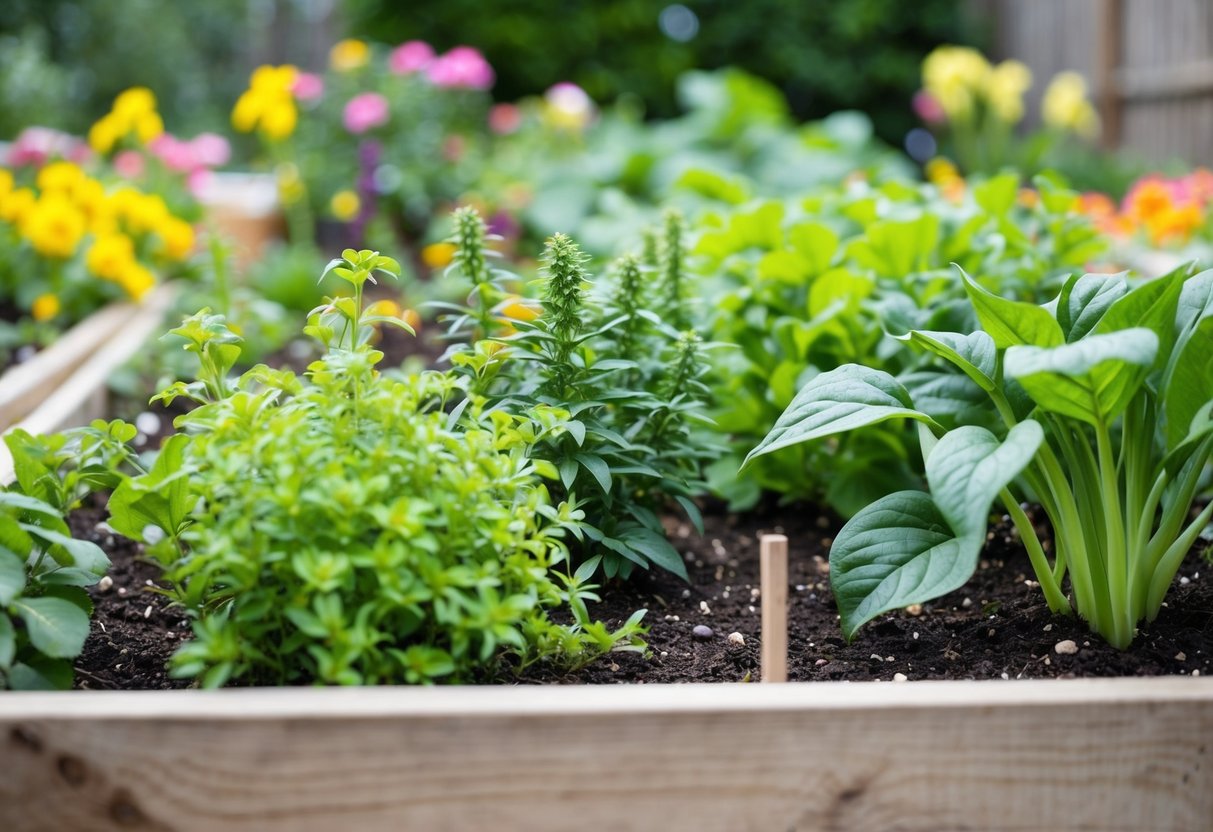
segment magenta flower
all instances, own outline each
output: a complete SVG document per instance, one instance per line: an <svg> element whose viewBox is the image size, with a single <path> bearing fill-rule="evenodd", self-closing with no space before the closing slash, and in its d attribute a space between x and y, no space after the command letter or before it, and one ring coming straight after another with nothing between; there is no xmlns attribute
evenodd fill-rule
<svg viewBox="0 0 1213 832"><path fill-rule="evenodd" d="M292 95L300 101L309 102L320 99L323 95L325 86L323 78L313 73L299 72L296 76L291 88Z"/></svg>
<svg viewBox="0 0 1213 832"><path fill-rule="evenodd" d="M912 107L917 116L925 123L932 126L941 124L946 121L946 114L943 108L936 98L925 90L920 90L912 97Z"/></svg>
<svg viewBox="0 0 1213 832"><path fill-rule="evenodd" d="M516 105L508 103L502 103L493 106L490 110L488 116L488 124L492 132L502 136L514 133L520 128L522 121L522 112Z"/></svg>
<svg viewBox="0 0 1213 832"><path fill-rule="evenodd" d="M79 139L61 131L43 127L27 127L9 144L7 157L0 155L4 163L12 167L27 165L40 166L55 158L63 158L78 163L85 161L91 156L88 146Z"/></svg>
<svg viewBox="0 0 1213 832"><path fill-rule="evenodd" d="M433 60L426 69L429 80L437 86L447 88L462 88L484 90L491 88L495 80L495 72L479 51L469 46L458 46Z"/></svg>
<svg viewBox="0 0 1213 832"><path fill-rule="evenodd" d="M361 134L386 123L389 117L389 107L387 99L378 93L367 92L357 95L348 102L343 112L343 122L346 129L352 134Z"/></svg>
<svg viewBox="0 0 1213 832"><path fill-rule="evenodd" d="M394 49L389 55L389 69L393 74L402 75L418 72L427 68L435 58L435 52L428 43L416 39L402 44Z"/></svg>
<svg viewBox="0 0 1213 832"><path fill-rule="evenodd" d="M197 167L191 145L168 133L163 133L148 143L148 149L172 171L180 173L187 173ZM116 157L115 167L118 161Z"/></svg>

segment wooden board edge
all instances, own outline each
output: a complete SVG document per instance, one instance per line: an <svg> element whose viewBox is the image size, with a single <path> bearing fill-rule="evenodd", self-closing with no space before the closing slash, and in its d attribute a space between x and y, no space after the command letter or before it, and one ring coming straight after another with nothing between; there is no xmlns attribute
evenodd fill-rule
<svg viewBox="0 0 1213 832"><path fill-rule="evenodd" d="M905 683L804 682L773 685L712 683L592 686L486 686L334 688L262 688L225 690L20 692L0 693L0 723L24 720L100 720L115 719L249 721L288 719L359 719L407 717L525 717L529 716L731 712L755 710L800 711L838 711L1027 708L1136 703L1146 704L1193 703L1213 709L1213 680L1187 677L982 681L929 681Z"/></svg>
<svg viewBox="0 0 1213 832"><path fill-rule="evenodd" d="M96 347L91 356L68 376L31 412L9 430L19 428L34 434L52 433L72 426L73 419L94 396L105 391L110 375L132 357L164 325L164 318L179 290L175 283L161 285L148 295L132 314L123 320L114 334ZM11 457L6 447L0 442L0 484L10 483L14 475Z"/></svg>
<svg viewBox="0 0 1213 832"><path fill-rule="evenodd" d="M129 303L113 303L85 318L28 361L11 368L0 377L0 429L14 423L32 411L48 396L80 365L99 349L138 313L138 307Z"/></svg>

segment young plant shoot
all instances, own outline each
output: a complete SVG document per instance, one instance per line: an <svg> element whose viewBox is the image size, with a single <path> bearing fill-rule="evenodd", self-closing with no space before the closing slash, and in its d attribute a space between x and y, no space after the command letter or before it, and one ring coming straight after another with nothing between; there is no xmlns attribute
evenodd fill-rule
<svg viewBox="0 0 1213 832"><path fill-rule="evenodd" d="M857 513L838 535L830 551L831 580L847 638L880 613L933 599L960 587L972 575L984 543L991 504L1001 502L1018 529L1050 609L1060 614L1075 610L1095 632L1120 649L1132 643L1138 622L1155 619L1180 564L1213 513L1213 503L1194 513L1193 504L1213 450L1213 270L1194 275L1187 266L1136 286L1121 274L1070 277L1055 300L1042 306L1003 299L961 274L981 329L970 334L913 330L904 338L927 355L923 368L897 376L851 363L809 381L749 458L892 419L917 419L929 493L905 490L881 498ZM1056 552L1050 559L1019 501L1039 502L1052 524Z"/></svg>

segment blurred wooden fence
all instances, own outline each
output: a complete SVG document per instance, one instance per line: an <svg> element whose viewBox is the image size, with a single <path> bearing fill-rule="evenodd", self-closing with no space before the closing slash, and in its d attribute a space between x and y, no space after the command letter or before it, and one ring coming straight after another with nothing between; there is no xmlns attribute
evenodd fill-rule
<svg viewBox="0 0 1213 832"><path fill-rule="evenodd" d="M1053 73L1073 68L1089 80L1101 113L1104 141L1108 146L1124 148L1140 158L1160 162L1175 158L1213 166L1213 0L972 0L976 11L986 17L993 35L992 51L997 58L1015 57L1028 64L1036 80L1029 98L1029 113L1037 114L1040 98Z"/></svg>

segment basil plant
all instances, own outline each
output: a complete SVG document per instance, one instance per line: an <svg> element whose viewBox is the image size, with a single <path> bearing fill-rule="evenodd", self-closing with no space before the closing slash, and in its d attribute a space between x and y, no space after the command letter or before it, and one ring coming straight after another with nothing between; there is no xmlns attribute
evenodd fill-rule
<svg viewBox="0 0 1213 832"><path fill-rule="evenodd" d="M845 637L881 613L936 598L960 587L972 575L985 540L991 504L1001 502L1018 530L1050 609L1059 614L1074 611L1114 647L1128 647L1141 620L1153 621L1184 557L1213 514L1213 503L1193 512L1213 449L1213 270L1195 274L1187 266L1155 280L1136 283L1119 274L1070 277L1057 298L1044 306L1006 300L961 275L980 328L971 334L914 330L901 337L926 355L921 365L898 377L853 363L819 375L803 388L747 460L794 445L896 419L917 420L929 494L911 490L890 494L863 508L838 534L830 552L831 579ZM1056 546L1050 559L1019 501L1037 501L1050 519Z"/></svg>

